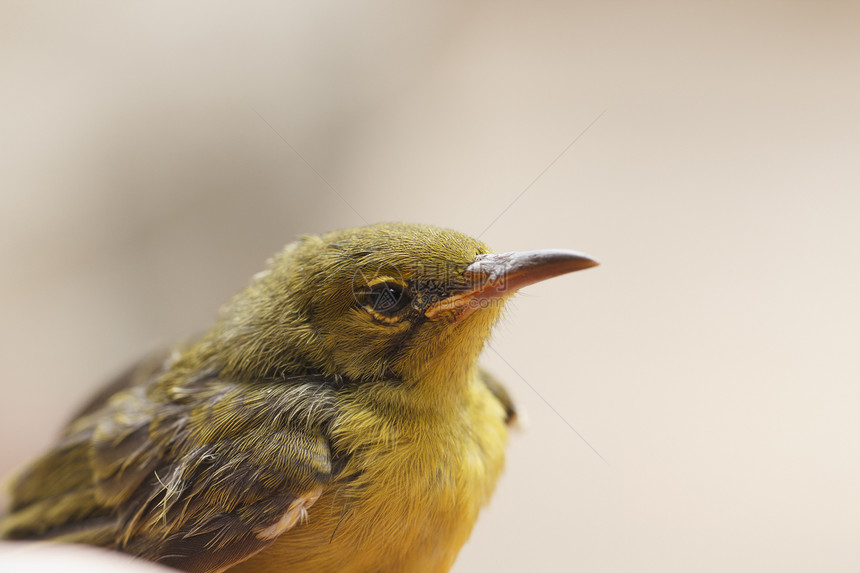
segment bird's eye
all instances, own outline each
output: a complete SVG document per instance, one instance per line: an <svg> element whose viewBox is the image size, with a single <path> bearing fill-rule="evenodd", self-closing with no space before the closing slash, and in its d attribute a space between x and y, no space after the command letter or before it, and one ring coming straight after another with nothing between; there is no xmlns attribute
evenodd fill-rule
<svg viewBox="0 0 860 573"><path fill-rule="evenodd" d="M405 288L398 283L386 281L375 284L369 287L365 294L366 305L374 311L383 315L391 316L397 313L408 305L410 300Z"/></svg>

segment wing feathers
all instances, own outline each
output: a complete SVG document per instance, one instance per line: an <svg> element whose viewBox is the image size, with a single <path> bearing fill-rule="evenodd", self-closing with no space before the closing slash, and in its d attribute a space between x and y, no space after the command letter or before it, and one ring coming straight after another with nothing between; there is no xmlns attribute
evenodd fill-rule
<svg viewBox="0 0 860 573"><path fill-rule="evenodd" d="M79 541L111 547L192 572L219 571L254 554L307 517L307 510L324 491L333 469L325 428L332 413L333 392L321 378L309 377L248 383L221 380L212 374L187 379L188 383L151 378L141 385L138 373L126 373L116 395L100 395L71 425L63 443L24 472L13 485L11 512L0 521L0 533L8 537L35 537ZM149 373L158 371L151 362L146 364Z"/></svg>

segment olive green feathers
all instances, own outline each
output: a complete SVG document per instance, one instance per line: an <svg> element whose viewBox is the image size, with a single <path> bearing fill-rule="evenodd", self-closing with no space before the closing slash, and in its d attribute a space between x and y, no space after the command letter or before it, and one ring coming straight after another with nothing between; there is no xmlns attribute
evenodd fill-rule
<svg viewBox="0 0 860 573"><path fill-rule="evenodd" d="M364 571L442 572L450 567L501 472L508 427L516 412L504 388L477 369L477 359L506 298L520 286L596 264L585 256L567 250L493 255L484 244L455 231L420 225L383 224L303 238L276 255L248 287L225 306L214 326L198 339L141 361L80 410L54 447L22 471L11 483L10 507L0 521L0 534L7 538L80 542L114 549L190 572L239 571L359 572Z"/></svg>

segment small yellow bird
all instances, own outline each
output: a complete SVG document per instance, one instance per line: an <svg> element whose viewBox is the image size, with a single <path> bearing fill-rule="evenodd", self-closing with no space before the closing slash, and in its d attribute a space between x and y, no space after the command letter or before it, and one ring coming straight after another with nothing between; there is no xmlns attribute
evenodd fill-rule
<svg viewBox="0 0 860 573"><path fill-rule="evenodd" d="M113 549L190 572L448 572L502 471L507 427L516 413L504 388L477 367L477 359L506 298L517 289L544 279L597 265L590 257L570 251L552 250L491 254L483 243L455 231L412 224L380 224L304 238L288 246L225 307L214 327L196 341L141 361L98 395L74 417L55 447L29 466L12 482L10 510L0 520L0 536L10 539L35 539L85 543Z"/></svg>

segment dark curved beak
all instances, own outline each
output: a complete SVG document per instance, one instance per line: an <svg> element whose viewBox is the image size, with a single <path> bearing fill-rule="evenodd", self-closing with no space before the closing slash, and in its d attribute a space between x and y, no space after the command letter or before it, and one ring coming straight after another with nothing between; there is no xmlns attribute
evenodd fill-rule
<svg viewBox="0 0 860 573"><path fill-rule="evenodd" d="M504 253L480 255L465 269L464 278L468 286L468 290L458 292L433 304L425 312L425 316L432 319L443 313L448 313L454 323L461 320L479 308L486 307L492 300L507 296L526 286L561 275L597 266L598 262L587 255L573 251L556 249L517 251Z"/></svg>

